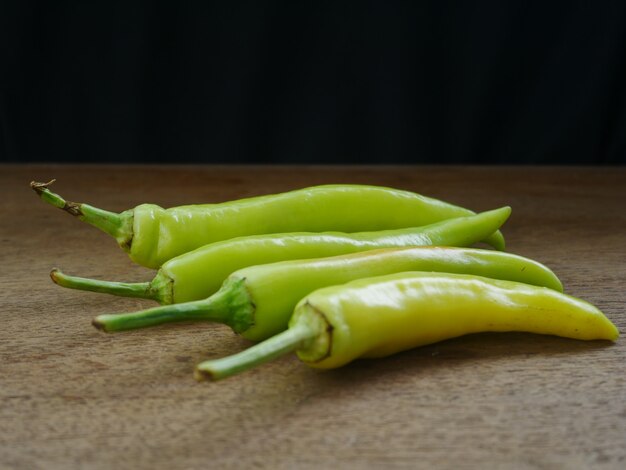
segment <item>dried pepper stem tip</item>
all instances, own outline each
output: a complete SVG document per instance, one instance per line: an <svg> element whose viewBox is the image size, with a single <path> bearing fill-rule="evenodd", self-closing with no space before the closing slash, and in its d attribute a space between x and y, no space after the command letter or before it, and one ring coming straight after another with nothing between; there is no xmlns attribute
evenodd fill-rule
<svg viewBox="0 0 626 470"><path fill-rule="evenodd" d="M80 205L71 201L67 201L59 195L51 192L48 188L57 180L53 179L46 183L31 181L30 186L41 198L41 199L50 204L65 211L74 216L79 217L83 215Z"/></svg>
<svg viewBox="0 0 626 470"><path fill-rule="evenodd" d="M95 318L93 319L92 320L92 325L97 329L101 331L107 331L105 328L104 324L97 320L99 319Z"/></svg>

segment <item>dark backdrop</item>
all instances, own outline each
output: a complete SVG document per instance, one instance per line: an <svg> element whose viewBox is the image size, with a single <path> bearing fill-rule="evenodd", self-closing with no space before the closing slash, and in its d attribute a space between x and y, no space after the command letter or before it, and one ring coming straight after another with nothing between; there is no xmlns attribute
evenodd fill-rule
<svg viewBox="0 0 626 470"><path fill-rule="evenodd" d="M257 163L517 163L626 164L626 2L593 0L425 1L335 1L182 1L162 2L2 1L0 8L2 60L0 91L0 160L12 162L47 161Z"/></svg>

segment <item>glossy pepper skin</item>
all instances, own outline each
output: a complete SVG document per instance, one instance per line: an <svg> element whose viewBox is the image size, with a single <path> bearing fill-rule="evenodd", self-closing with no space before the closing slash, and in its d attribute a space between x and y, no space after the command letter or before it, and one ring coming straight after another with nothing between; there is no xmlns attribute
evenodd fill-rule
<svg viewBox="0 0 626 470"><path fill-rule="evenodd" d="M170 259L208 244L237 237L270 233L335 231L347 233L396 229L426 225L447 219L473 215L473 211L438 200L403 190L368 185L323 185L277 194L249 198L216 204L191 205L165 209L153 204L143 204L120 214L109 212L84 204L69 202L47 189L50 183L31 182L31 186L43 200L112 235L137 264L156 269ZM500 231L486 236L486 241L498 249L504 249L504 239Z"/></svg>
<svg viewBox="0 0 626 470"><path fill-rule="evenodd" d="M446 220L426 226L377 232L347 233L328 232L324 233L295 233L249 236L213 243L173 259L163 265L152 282L132 284L110 283L66 276L54 270L52 274L53 280L62 286L129 296L155 299L164 304L179 303L203 299L216 292L227 277L236 270L249 266L269 263L292 259L306 259L352 253L388 247L422 246L426 245L467 246L481 240L497 231L510 215L510 207L505 207L475 215Z"/></svg>
<svg viewBox="0 0 626 470"><path fill-rule="evenodd" d="M411 247L377 250L325 258L305 260L295 260L248 267L231 274L217 293L205 300L120 315L102 315L94 319L94 326L107 331L117 331L156 325L176 321L219 321L227 324L244 337L254 341L261 341L285 330L295 306L303 297L320 288L343 284L357 279L409 271L426 271L469 274L528 283L562 291L561 282L550 269L532 260L503 252L466 248L440 247Z"/></svg>
<svg viewBox="0 0 626 470"><path fill-rule="evenodd" d="M327 287L313 292L299 302L290 321L288 330L242 352L226 358L205 362L197 366L196 378L222 378L244 370L295 349L300 359L312 367L326 369L341 367L358 358L374 358L387 356L405 350L472 333L517 331L553 335L583 340L601 339L615 341L619 334L617 328L593 305L554 290L520 283L461 274L410 272L357 280L343 285Z"/></svg>

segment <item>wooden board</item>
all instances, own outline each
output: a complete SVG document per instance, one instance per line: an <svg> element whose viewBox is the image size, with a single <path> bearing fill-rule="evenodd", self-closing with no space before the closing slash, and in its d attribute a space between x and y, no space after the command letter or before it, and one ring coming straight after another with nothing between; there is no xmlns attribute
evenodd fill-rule
<svg viewBox="0 0 626 470"><path fill-rule="evenodd" d="M180 324L110 335L94 330L89 321L96 314L137 310L153 303L61 289L51 283L47 273L55 266L75 275L132 281L149 280L153 272L133 265L109 237L38 200L27 184L32 180L58 179L54 189L68 198L119 212L146 201L168 206L200 202L213 202L323 183L369 183L405 188L481 211L509 204L514 211L504 230L510 251L537 259L555 269L569 293L597 304L622 331L626 331L626 168L429 167L236 167L46 166L0 166L0 469L144 468L504 468L626 468L626 342L586 342L527 334L480 334L452 340L378 360L362 360L337 371L315 372L291 356L219 383L196 383L191 376L196 362L237 352L249 344L223 326L207 324Z"/></svg>

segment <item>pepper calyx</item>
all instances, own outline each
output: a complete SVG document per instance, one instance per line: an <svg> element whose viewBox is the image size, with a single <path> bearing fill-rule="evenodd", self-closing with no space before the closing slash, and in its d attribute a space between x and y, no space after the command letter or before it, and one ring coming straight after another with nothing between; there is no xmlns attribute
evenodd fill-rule
<svg viewBox="0 0 626 470"><path fill-rule="evenodd" d="M255 323L255 312L256 308L251 295L246 286L246 277L229 277L224 283L221 289L211 297L212 302L216 303L220 302L229 313L228 318L225 323L233 329L236 333L240 334L251 328Z"/></svg>
<svg viewBox="0 0 626 470"><path fill-rule="evenodd" d="M331 356L332 352L332 348L333 332L334 328L322 310L306 300L302 306L296 309L294 316L290 322L290 328L298 325L303 324L309 329L318 333L305 343L302 347L297 350L297 355L303 362L312 363L317 363Z"/></svg>

